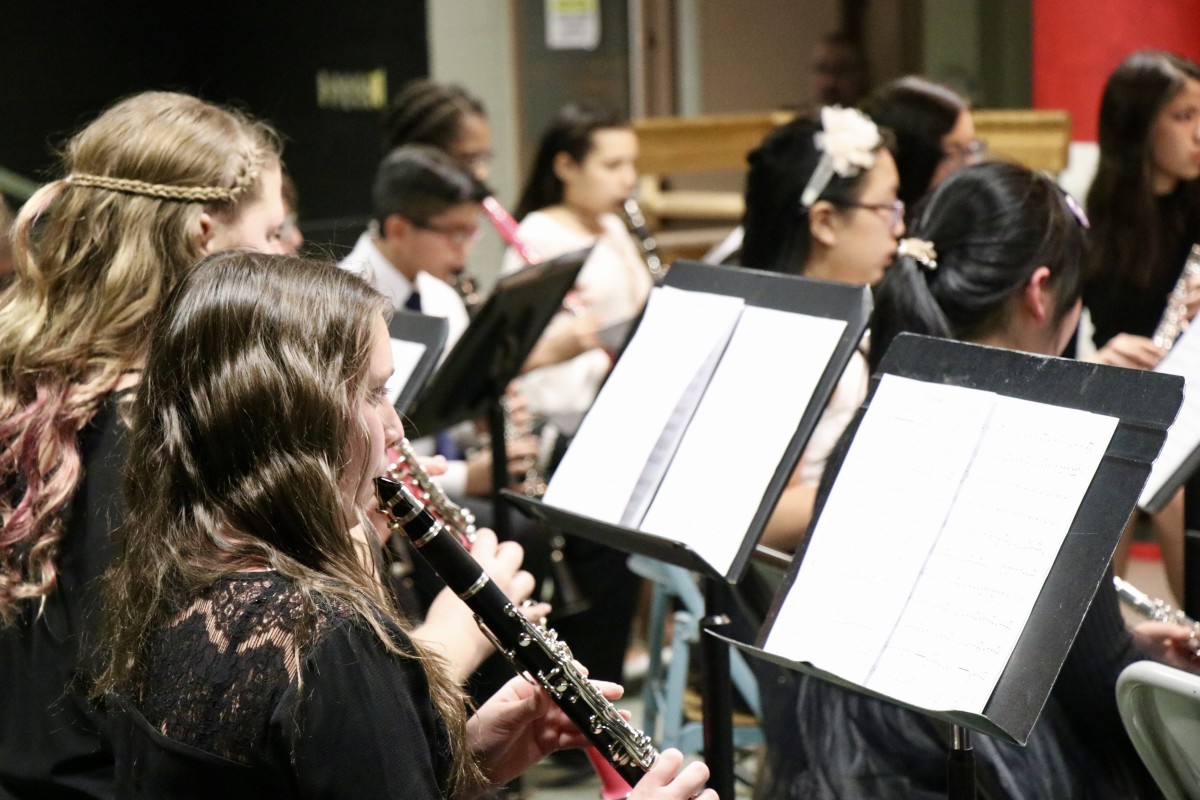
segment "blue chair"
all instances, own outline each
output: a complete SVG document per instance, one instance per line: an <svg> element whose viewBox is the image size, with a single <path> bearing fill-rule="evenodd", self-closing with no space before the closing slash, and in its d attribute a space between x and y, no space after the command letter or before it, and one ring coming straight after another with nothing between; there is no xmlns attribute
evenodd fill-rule
<svg viewBox="0 0 1200 800"><path fill-rule="evenodd" d="M702 722L686 720L684 701L690 657L690 645L699 642L700 622L705 614L704 598L693 575L688 570L635 554L627 561L631 570L652 582L653 590L647 630L649 661L643 692L645 713L642 729L651 734L661 748L674 747L686 754L700 753L704 747ZM762 718L756 679L741 653L731 647L730 664L733 686L755 718ZM759 725L734 724L734 743L736 747L753 746L764 742ZM673 599L679 606L673 615L674 623L669 665L664 665L663 653L667 613ZM654 735L661 716L662 732Z"/></svg>
<svg viewBox="0 0 1200 800"><path fill-rule="evenodd" d="M1138 661L1125 668L1118 679L1116 691L1119 710L1125 727L1139 754L1161 790L1169 800L1200 800L1200 676L1150 661Z"/></svg>

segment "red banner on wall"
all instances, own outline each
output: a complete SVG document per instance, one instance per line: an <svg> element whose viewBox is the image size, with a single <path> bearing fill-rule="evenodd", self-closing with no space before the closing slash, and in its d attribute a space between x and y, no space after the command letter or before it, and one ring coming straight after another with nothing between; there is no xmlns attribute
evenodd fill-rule
<svg viewBox="0 0 1200 800"><path fill-rule="evenodd" d="M1200 0L1032 0L1033 47L1032 54L1033 107L1047 109L1066 108L1072 116L1074 141L1095 141L1100 101L1105 81L1114 68L1130 53L1143 48L1163 49L1200 62Z"/></svg>

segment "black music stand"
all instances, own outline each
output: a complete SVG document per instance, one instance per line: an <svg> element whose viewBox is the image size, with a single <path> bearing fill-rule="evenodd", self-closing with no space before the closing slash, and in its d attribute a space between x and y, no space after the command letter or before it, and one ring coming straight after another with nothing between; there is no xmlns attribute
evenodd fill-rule
<svg viewBox="0 0 1200 800"><path fill-rule="evenodd" d="M502 400L508 384L517 377L523 364L550 320L558 310L590 253L590 248L524 268L502 278L417 400L408 415L416 430L432 433L466 420L487 415L491 440L493 473L494 528L502 538L511 534L506 508L498 494L508 481L505 439L505 413Z"/></svg>
<svg viewBox="0 0 1200 800"><path fill-rule="evenodd" d="M391 339L418 344L425 348L407 377L394 404L397 413L404 415L433 372L444 350L448 335L448 323L444 318L405 311L398 311L393 314L388 326Z"/></svg>
<svg viewBox="0 0 1200 800"><path fill-rule="evenodd" d="M647 533L637 528L604 522L510 492L503 494L525 514L546 527L691 570L703 577L706 613L701 630L713 631L727 624L732 599L730 588L744 573L758 539L840 377L862 337L871 310L870 295L868 289L746 269L676 261L665 278L664 288L742 298L749 308L768 309L845 323L812 393L778 463L765 484L744 490L758 501L752 515L742 528L725 532L740 543L730 561L718 567L701 555L683 536L677 539ZM711 771L711 785L722 798L734 796L731 680L727 645L701 633L701 660L705 678L703 686L705 757ZM761 390L752 380L742 387L741 407L749 418L761 404ZM691 488L697 498L712 497L714 487L707 480ZM621 378L619 361L600 395ZM771 358L772 369L788 369L787 359ZM804 343L778 341L779 353ZM721 512L719 503L712 504L713 515ZM664 349L662 359L671 359L670 349Z"/></svg>
<svg viewBox="0 0 1200 800"><path fill-rule="evenodd" d="M967 731L972 730L1024 745L1039 716L1128 519L1181 402L1182 380L1174 376L1039 356L905 334L897 338L883 359L866 403L850 428L857 431L879 385L881 373L925 382L980 389L1002 395L1116 417L1120 420L1082 501L1013 652L981 714L926 709L885 696L813 666L766 652L763 648L812 543L828 492L819 497L809 538L795 558L755 646L732 641L740 649L791 670L807 673L849 690L872 696L952 724L954 739L949 766L951 798L975 797L974 766ZM836 477L845 457L845 451L826 466ZM871 487L862 486L863 497L870 497Z"/></svg>

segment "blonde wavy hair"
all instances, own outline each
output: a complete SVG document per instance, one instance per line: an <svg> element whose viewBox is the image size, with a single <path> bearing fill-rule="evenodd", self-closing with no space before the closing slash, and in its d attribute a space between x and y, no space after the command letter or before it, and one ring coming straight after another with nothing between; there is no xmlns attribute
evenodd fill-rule
<svg viewBox="0 0 1200 800"><path fill-rule="evenodd" d="M44 186L21 209L13 226L12 245L15 280L0 296L0 536L0 623L12 621L22 601L43 599L56 586L56 557L65 527L64 510L82 475L78 436L126 372L139 368L162 298L201 254L201 214L230 223L259 192L261 170L279 162L279 138L270 128L239 113L181 94L148 92L119 101L69 141L62 156L63 177Z"/></svg>

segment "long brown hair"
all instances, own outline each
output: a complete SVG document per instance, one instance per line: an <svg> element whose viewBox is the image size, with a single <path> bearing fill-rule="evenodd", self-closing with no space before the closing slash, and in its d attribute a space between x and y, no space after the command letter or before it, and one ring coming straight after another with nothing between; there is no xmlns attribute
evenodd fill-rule
<svg viewBox="0 0 1200 800"><path fill-rule="evenodd" d="M41 188L19 212L13 231L14 282L0 297L0 487L0 622L11 622L21 601L45 597L56 583L55 557L64 531L63 512L80 479L79 434L123 375L142 361L147 336L163 296L200 255L201 213L231 222L258 193L262 167L278 161L278 137L267 127L239 114L178 93L143 93L117 103L70 140L62 157L63 177Z"/></svg>
<svg viewBox="0 0 1200 800"><path fill-rule="evenodd" d="M1100 159L1095 178L1086 198L1091 225L1091 246L1088 274L1089 283L1113 275L1117 284L1149 288L1178 273L1183 263L1171 263L1181 236L1195 235L1195 227L1200 225L1200 181L1182 182L1161 209L1153 190L1151 132L1161 109L1184 88L1187 79L1200 79L1200 65L1167 52L1144 50L1127 57L1108 79L1103 94L1099 118Z"/></svg>
<svg viewBox="0 0 1200 800"><path fill-rule="evenodd" d="M372 321L390 312L389 301L359 278L332 265L291 257L228 250L206 258L174 290L152 335L148 361L132 409L129 465L125 485L128 510L121 555L105 582L107 665L96 690L137 694L149 635L220 577L248 569L272 569L299 590L305 617L295 621L293 663L312 641L320 602L327 601L369 627L389 651L404 655L384 623L404 626L348 530L365 520L361 510L348 511L340 486L357 485L365 475L346 475L352 449L366 446L367 430L358 410L367 390ZM438 659L418 649L435 701L455 743L464 741L466 711L462 695ZM460 746L452 752L452 782L482 780L478 768Z"/></svg>

